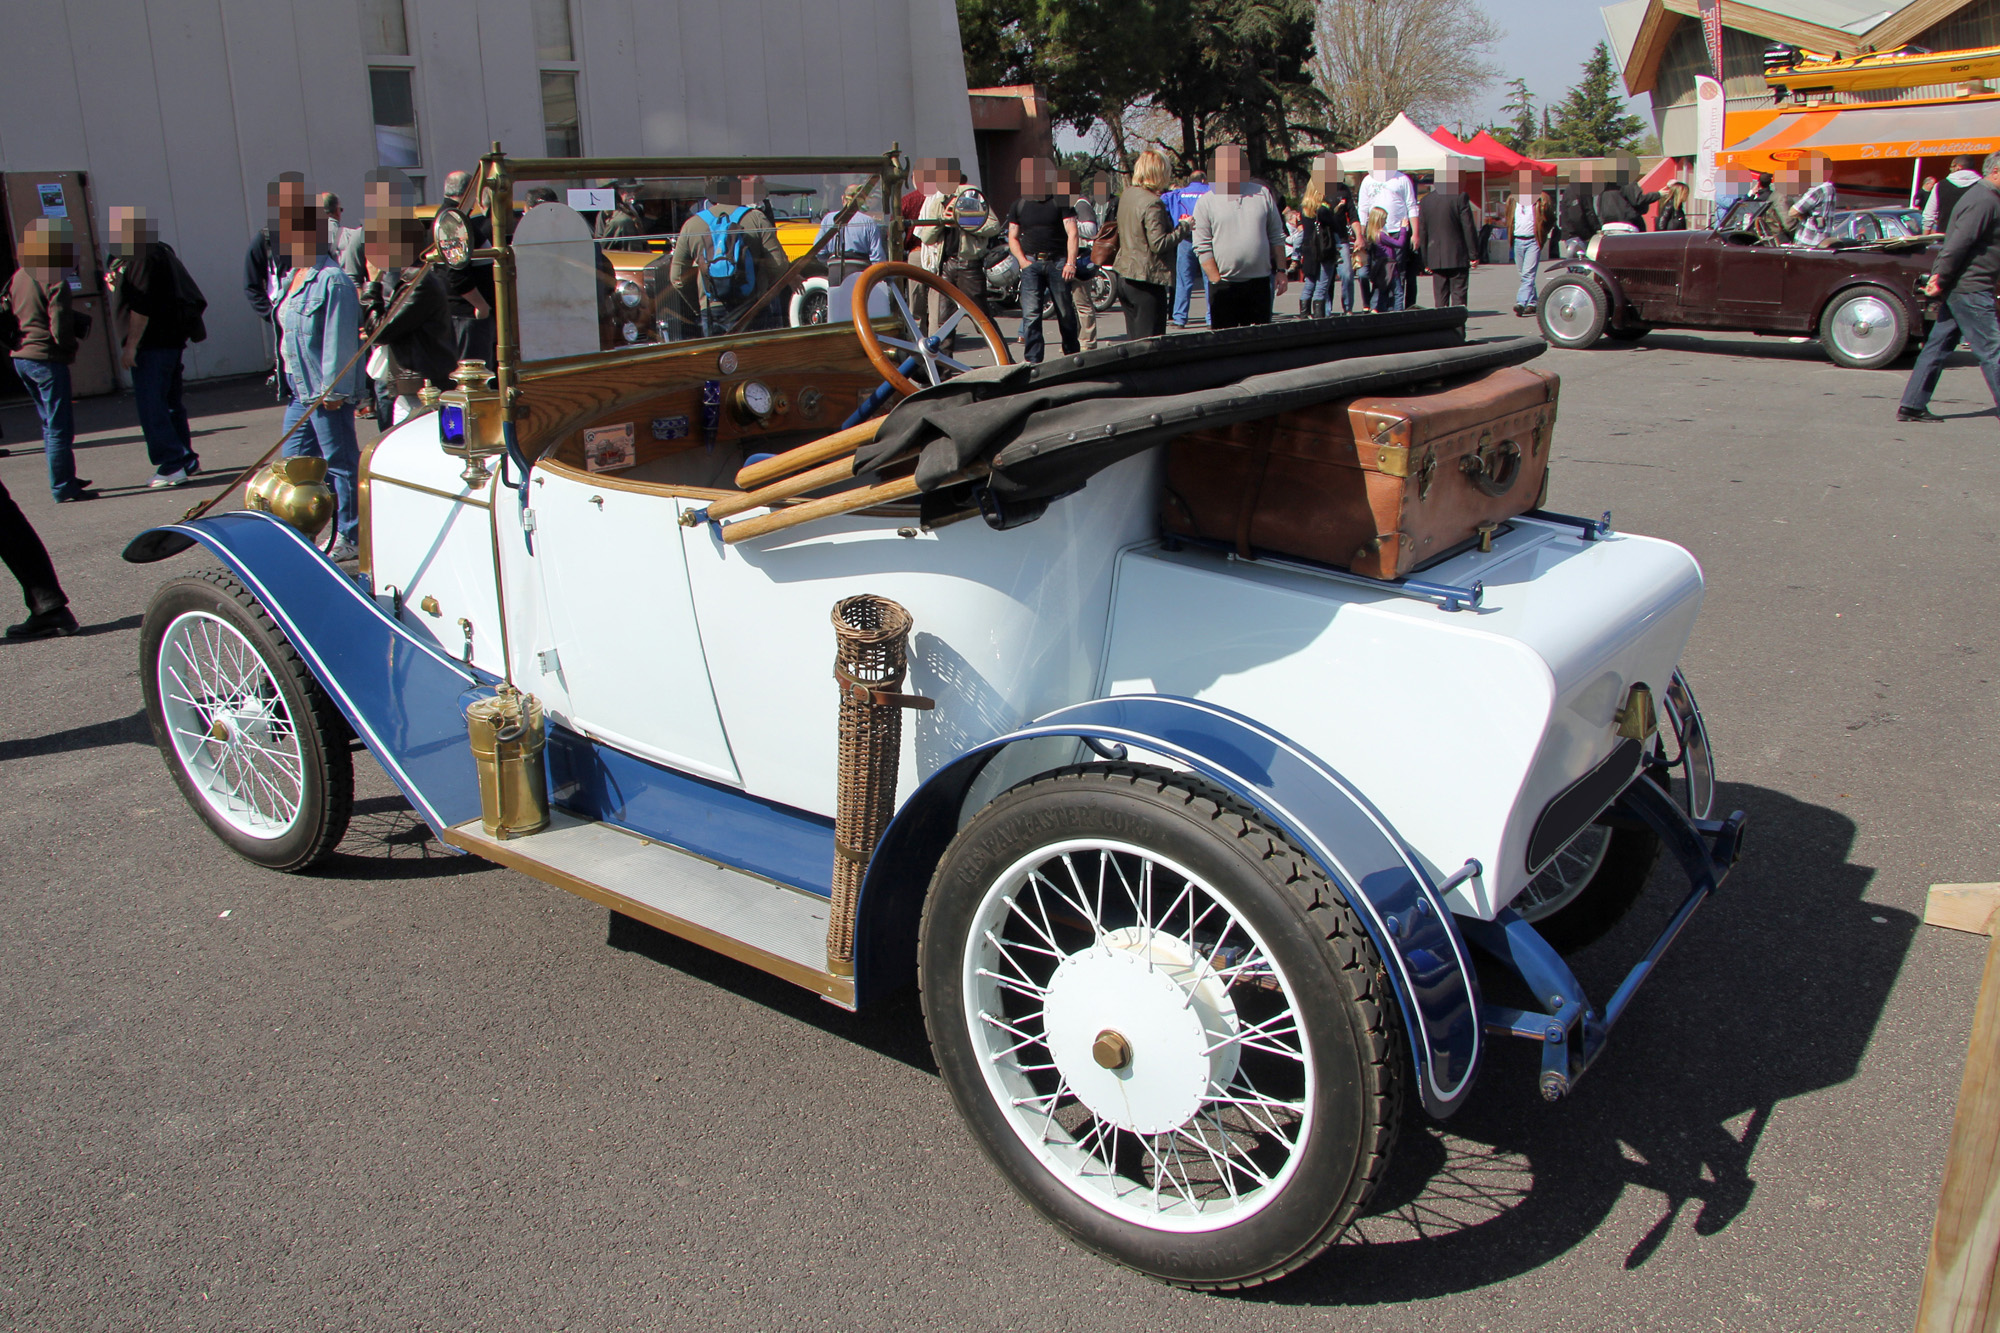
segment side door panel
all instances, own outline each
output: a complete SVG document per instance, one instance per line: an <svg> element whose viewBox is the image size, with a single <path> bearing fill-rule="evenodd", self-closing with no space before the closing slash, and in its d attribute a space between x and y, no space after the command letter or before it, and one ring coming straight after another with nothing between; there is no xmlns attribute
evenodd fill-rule
<svg viewBox="0 0 2000 1333"><path fill-rule="evenodd" d="M531 481L536 545L551 633L573 713L562 721L612 746L712 779L739 785L738 772L720 720L696 621L674 502L669 498L605 485L558 470L537 468Z"/></svg>

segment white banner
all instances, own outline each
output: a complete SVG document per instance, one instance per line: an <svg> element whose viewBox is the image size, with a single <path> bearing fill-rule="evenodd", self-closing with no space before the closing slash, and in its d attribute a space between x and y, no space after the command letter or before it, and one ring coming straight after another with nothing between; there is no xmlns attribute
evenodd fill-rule
<svg viewBox="0 0 2000 1333"><path fill-rule="evenodd" d="M1692 194L1694 198L1714 201L1717 196L1717 158L1723 147L1726 100L1722 85L1714 79L1698 74L1695 78L1696 90L1696 136L1697 150Z"/></svg>

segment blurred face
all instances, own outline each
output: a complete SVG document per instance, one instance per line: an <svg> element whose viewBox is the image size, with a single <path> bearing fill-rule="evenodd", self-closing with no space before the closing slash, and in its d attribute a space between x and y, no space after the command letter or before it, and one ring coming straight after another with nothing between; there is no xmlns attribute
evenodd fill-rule
<svg viewBox="0 0 2000 1333"><path fill-rule="evenodd" d="M283 181L277 193L277 232L281 243L295 265L310 266L322 248L323 238L319 216L312 197L301 183Z"/></svg>
<svg viewBox="0 0 2000 1333"><path fill-rule="evenodd" d="M1224 145L1216 150L1213 161L1212 183L1215 189L1226 194L1236 194L1247 179L1247 155L1241 147L1233 145Z"/></svg>
<svg viewBox="0 0 2000 1333"><path fill-rule="evenodd" d="M1019 171L1019 183L1023 196L1036 197L1052 195L1057 192L1057 172L1054 161L1048 158L1031 158L1022 160Z"/></svg>
<svg viewBox="0 0 2000 1333"><path fill-rule="evenodd" d="M157 240L157 225L142 206L113 206L110 211L110 245L114 255L127 258L137 255L144 246Z"/></svg>
<svg viewBox="0 0 2000 1333"><path fill-rule="evenodd" d="M1516 192L1523 195L1533 193L1535 189L1535 177L1532 171L1524 170L1517 173L1516 184Z"/></svg>
<svg viewBox="0 0 2000 1333"><path fill-rule="evenodd" d="M1375 150L1373 156L1373 162L1375 171L1389 172L1397 169L1398 157L1397 150L1392 147L1380 147Z"/></svg>
<svg viewBox="0 0 2000 1333"><path fill-rule="evenodd" d="M76 266L76 253L73 229L67 219L35 219L29 226L21 244L21 263L45 282L51 282L65 270Z"/></svg>
<svg viewBox="0 0 2000 1333"><path fill-rule="evenodd" d="M377 269L399 268L416 264L426 244L427 229L423 220L416 217L407 192L387 180L369 183L364 224L364 250L368 262Z"/></svg>
<svg viewBox="0 0 2000 1333"><path fill-rule="evenodd" d="M1448 165L1437 175L1434 184L1435 188L1446 193L1456 193L1460 187L1460 180L1459 173L1456 167Z"/></svg>
<svg viewBox="0 0 2000 1333"><path fill-rule="evenodd" d="M756 204L763 198L765 190L765 179L759 175L739 178L738 198L734 201L739 205Z"/></svg>

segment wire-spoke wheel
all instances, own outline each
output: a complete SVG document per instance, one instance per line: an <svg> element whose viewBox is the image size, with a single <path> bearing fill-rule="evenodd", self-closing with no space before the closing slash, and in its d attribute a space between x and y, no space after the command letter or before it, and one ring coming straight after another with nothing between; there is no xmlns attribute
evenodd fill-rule
<svg viewBox="0 0 2000 1333"><path fill-rule="evenodd" d="M1309 858L1226 793L1190 777L1121 765L1089 765L1040 778L1002 795L969 823L944 856L926 906L922 952L926 1020L945 1080L985 1149L1036 1206L1084 1243L1131 1267L1177 1283L1210 1288L1255 1285L1301 1266L1332 1242L1364 1203L1387 1162L1401 1097L1402 1054L1380 964L1344 900Z"/></svg>
<svg viewBox="0 0 2000 1333"><path fill-rule="evenodd" d="M1661 849L1660 839L1650 829L1594 823L1583 828L1508 904L1560 951L1573 952L1601 938L1631 909L1645 889ZM1677 669L1661 702L1664 722L1646 769L1694 819L1708 818L1714 799L1713 765L1705 723L1683 674Z"/></svg>
<svg viewBox="0 0 2000 1333"><path fill-rule="evenodd" d="M170 580L155 594L142 630L142 676L153 735L186 798L225 842L251 861L285 871L305 868L332 850L344 832L352 804L351 733L254 597L223 572L207 571Z"/></svg>

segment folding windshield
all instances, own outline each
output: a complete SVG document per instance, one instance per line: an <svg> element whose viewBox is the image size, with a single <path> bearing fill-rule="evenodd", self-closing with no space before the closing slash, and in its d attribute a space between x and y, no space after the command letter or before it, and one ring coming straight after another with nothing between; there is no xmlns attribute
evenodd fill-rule
<svg viewBox="0 0 2000 1333"><path fill-rule="evenodd" d="M894 230L901 216L878 169L767 174L641 174L547 182L514 179L517 214L512 240L522 362L596 352L647 348L851 318L851 305L838 299L843 285L869 263L897 257Z"/></svg>

